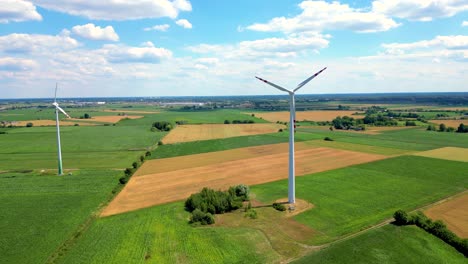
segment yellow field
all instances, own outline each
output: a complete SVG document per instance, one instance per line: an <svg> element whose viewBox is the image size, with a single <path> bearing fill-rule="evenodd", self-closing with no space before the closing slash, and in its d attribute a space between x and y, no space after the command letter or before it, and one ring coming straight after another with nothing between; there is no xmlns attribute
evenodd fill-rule
<svg viewBox="0 0 468 264"><path fill-rule="evenodd" d="M414 155L427 157L443 159L450 160L468 162L468 149L464 148L450 147L446 147L442 148L426 151L413 154Z"/></svg>
<svg viewBox="0 0 468 264"><path fill-rule="evenodd" d="M132 177L125 187L103 212L102 216L111 215L165 203L184 199L204 187L209 187L215 189L225 189L230 186L242 183L247 185L258 184L288 178L288 151L287 144L278 144L215 152L148 161L136 173L137 177ZM320 147L311 147L306 144L297 144L296 159L296 176L329 170L386 158L386 156Z"/></svg>
<svg viewBox="0 0 468 264"><path fill-rule="evenodd" d="M363 115L359 115L353 116L356 111L337 111L331 110L333 111L302 111L296 112L296 120L299 121L307 120L310 121L331 121L335 118L339 116L349 116L355 118L363 118ZM263 119L271 122L275 122L279 121L284 122L289 122L289 112L285 111L281 111L279 112L266 112L254 113L256 117L263 118Z"/></svg>
<svg viewBox="0 0 468 264"><path fill-rule="evenodd" d="M456 129L460 126L459 125L463 123L463 124L468 125L468 120L427 120L432 123L438 124L438 125L443 123L444 124L448 127L452 127Z"/></svg>
<svg viewBox="0 0 468 264"><path fill-rule="evenodd" d="M425 211L425 214L431 218L437 220L441 220L446 223L448 228L462 238L468 238L468 194L459 197L445 202L432 207Z"/></svg>
<svg viewBox="0 0 468 264"><path fill-rule="evenodd" d="M123 110L111 109L107 109L102 111L107 112L123 113L127 113L142 114L154 114L159 113L161 112L155 111L147 111L131 110Z"/></svg>
<svg viewBox="0 0 468 264"><path fill-rule="evenodd" d="M99 116L93 117L89 119L68 119L71 120L81 121L92 122L99 122L112 123L116 123L123 119L129 118L130 119L136 119L144 117L142 116L133 116L130 115L126 116Z"/></svg>
<svg viewBox="0 0 468 264"><path fill-rule="evenodd" d="M26 126L28 122L29 123L33 123L33 126L54 126L56 125L56 121L54 120L31 120L27 121L16 121L11 123L15 126ZM60 121L60 125L63 126L75 126L73 125L78 124L81 126L92 126L97 125L94 123L80 122Z"/></svg>
<svg viewBox="0 0 468 264"><path fill-rule="evenodd" d="M277 132L281 128L285 128L285 125L265 123L267 124L214 124L192 125L179 125L174 129L163 139L163 143L168 144L184 142L203 140L216 139L240 136L263 134Z"/></svg>

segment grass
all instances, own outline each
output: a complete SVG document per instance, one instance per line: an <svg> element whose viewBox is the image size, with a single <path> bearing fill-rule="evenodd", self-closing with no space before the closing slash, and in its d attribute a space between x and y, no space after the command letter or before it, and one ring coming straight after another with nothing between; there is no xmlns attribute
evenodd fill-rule
<svg viewBox="0 0 468 264"><path fill-rule="evenodd" d="M126 168L137 158L145 152L146 148L154 146L166 133L152 132L145 127L125 126L118 126L74 127L61 127L62 154L65 168ZM0 169L51 169L56 168L56 154L57 148L55 127L33 127L31 128L18 128L8 129L6 134L1 134L0 147L0 159L8 161L0 163Z"/></svg>
<svg viewBox="0 0 468 264"><path fill-rule="evenodd" d="M98 207L104 201L110 198L112 189L118 182L121 172L100 170L84 170L80 171L74 171L72 176L42 175L38 173L0 173L0 228L2 232L0 239L0 255L3 263L44 263L47 259L62 243L73 235L78 226L82 224Z"/></svg>
<svg viewBox="0 0 468 264"><path fill-rule="evenodd" d="M314 209L304 212L294 218L300 222L318 231L320 234L312 238L308 243L319 244L334 240L343 235L355 232L391 217L395 211L399 209L410 210L465 190L468 185L466 174L468 167L467 163L412 156L403 156L384 160L296 178L296 190L297 198L304 199L315 205ZM252 187L252 191L256 194L257 199L265 203L270 203L280 198L284 198L287 193L287 181L280 181Z"/></svg>
<svg viewBox="0 0 468 264"><path fill-rule="evenodd" d="M270 263L279 257L271 248L266 238L260 231L247 228L219 228L205 227L193 228L188 223L188 213L183 210L183 204L179 202L145 209L129 213L98 219L83 236L74 248L57 262L62 263L180 263Z"/></svg>
<svg viewBox="0 0 468 264"><path fill-rule="evenodd" d="M398 227L391 224L386 226L370 231L351 239L331 245L331 246L320 251L309 255L292 263L305 263L310 264L319 263L323 264L332 263L336 264L343 263L399 263L403 264L410 263L432 263L436 264L443 263L466 263L465 257L443 241L414 226L408 226Z"/></svg>

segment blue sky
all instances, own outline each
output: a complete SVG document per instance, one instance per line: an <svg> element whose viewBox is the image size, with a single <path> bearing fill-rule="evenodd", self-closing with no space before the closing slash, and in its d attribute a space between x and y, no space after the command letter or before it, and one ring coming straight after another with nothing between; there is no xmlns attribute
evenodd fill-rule
<svg viewBox="0 0 468 264"><path fill-rule="evenodd" d="M303 1L240 0L236 1L172 0L95 1L87 0L3 0L0 6L0 98L50 97L58 81L61 97L126 96L230 95L280 94L252 77L256 75L283 86L292 87L327 65L327 70L300 91L308 94L343 93L468 91L468 0L447 0Z"/></svg>

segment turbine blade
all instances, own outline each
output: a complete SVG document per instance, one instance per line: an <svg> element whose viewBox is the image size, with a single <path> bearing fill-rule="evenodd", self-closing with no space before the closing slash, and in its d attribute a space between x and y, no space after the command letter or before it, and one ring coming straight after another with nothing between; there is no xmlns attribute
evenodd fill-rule
<svg viewBox="0 0 468 264"><path fill-rule="evenodd" d="M59 104L55 104L56 108L69 118L71 118L62 108L57 105Z"/></svg>
<svg viewBox="0 0 468 264"><path fill-rule="evenodd" d="M55 94L54 98L54 102L56 102L57 95L58 83L56 83Z"/></svg>
<svg viewBox="0 0 468 264"><path fill-rule="evenodd" d="M268 81L263 79L256 76L254 77L258 79L259 79L259 80L272 86L278 89L286 92L290 94L293 93L287 89L277 85Z"/></svg>
<svg viewBox="0 0 468 264"><path fill-rule="evenodd" d="M310 81L316 77L325 70L328 68L326 67L324 68L318 72L308 78L299 84L299 85L292 91L295 92L298 90Z"/></svg>

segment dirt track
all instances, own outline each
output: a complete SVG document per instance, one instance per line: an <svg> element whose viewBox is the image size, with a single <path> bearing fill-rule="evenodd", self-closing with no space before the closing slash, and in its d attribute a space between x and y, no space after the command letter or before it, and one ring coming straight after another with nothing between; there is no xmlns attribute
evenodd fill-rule
<svg viewBox="0 0 468 264"><path fill-rule="evenodd" d="M217 160L205 165L198 166L194 164L172 171L168 169L178 164L183 164L183 160L167 159L169 165L164 166L164 159L160 160L159 166L153 167L153 174L140 175L131 179L126 186L100 215L104 216L116 214L165 203L184 199L204 187L208 187L216 189L223 189L236 184L244 184L251 185L274 181L287 178L288 172L288 154L286 150L280 153L257 155L258 156L234 160L230 160L230 150L211 154L219 156ZM319 147L299 150L296 151L296 175L302 175L334 169L347 166L386 158L385 156ZM195 160L206 160L206 156L202 158L196 156L206 154L198 154L180 158L186 159L191 157ZM228 161L222 161L220 157L227 157ZM148 174L149 168L144 168ZM159 172L160 167L165 172Z"/></svg>
<svg viewBox="0 0 468 264"><path fill-rule="evenodd" d="M463 194L465 195L447 201L443 203L434 206L430 208L425 211L426 215L435 220L441 220L447 224L448 228L462 238L468 238L468 194Z"/></svg>
<svg viewBox="0 0 468 264"><path fill-rule="evenodd" d="M271 133L277 132L281 128L285 129L285 125L265 123L267 124L214 124L192 125L179 125L166 136L162 141L166 144L203 140L226 138L231 137L253 135Z"/></svg>

